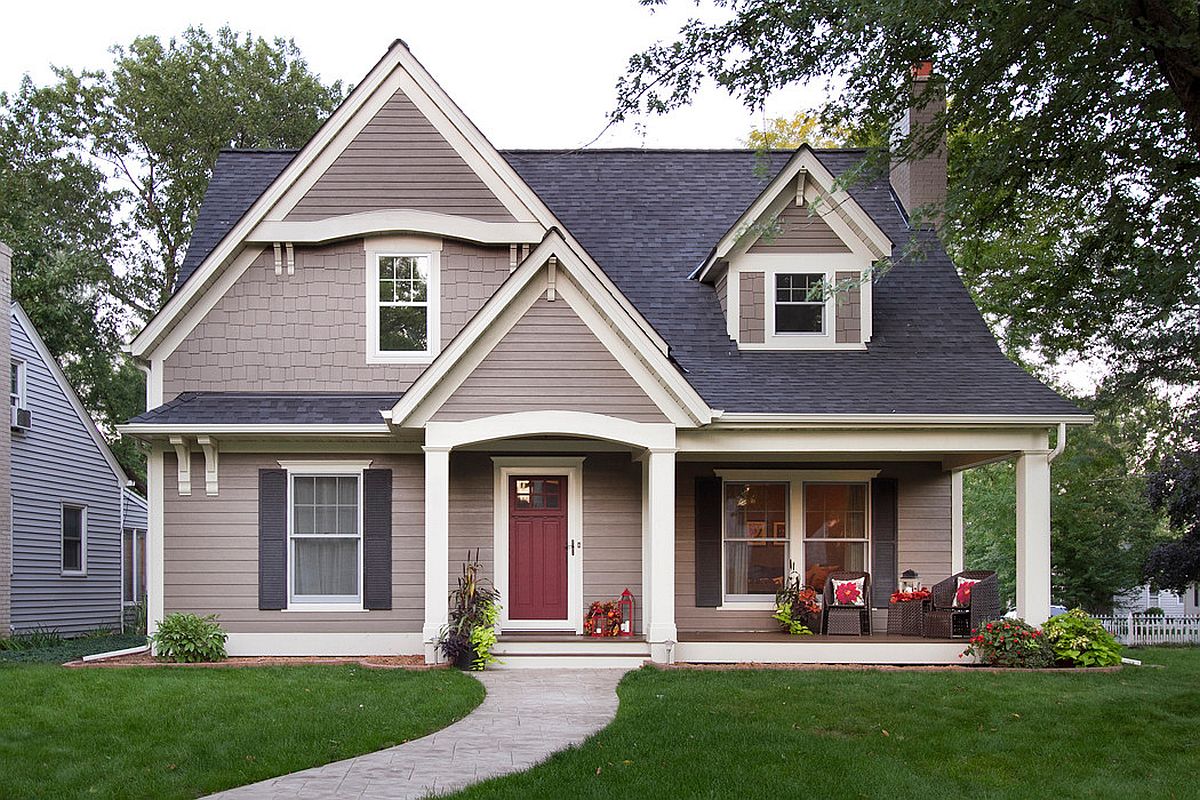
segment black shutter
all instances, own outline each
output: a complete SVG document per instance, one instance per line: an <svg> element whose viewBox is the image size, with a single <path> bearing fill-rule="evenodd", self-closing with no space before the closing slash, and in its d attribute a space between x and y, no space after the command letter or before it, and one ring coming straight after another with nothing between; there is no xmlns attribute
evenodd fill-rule
<svg viewBox="0 0 1200 800"><path fill-rule="evenodd" d="M720 478L700 477L695 480L695 601L696 607L718 607L721 603L721 590L722 482Z"/></svg>
<svg viewBox="0 0 1200 800"><path fill-rule="evenodd" d="M364 607L370 610L392 610L392 471L388 469L369 469L364 471L363 555L364 561Z"/></svg>
<svg viewBox="0 0 1200 800"><path fill-rule="evenodd" d="M871 499L872 599L874 608L888 608L891 594L898 588L898 484L895 478L876 478L871 481Z"/></svg>
<svg viewBox="0 0 1200 800"><path fill-rule="evenodd" d="M259 474L259 610L281 610L286 608L287 602L287 471L282 469L260 469Z"/></svg>

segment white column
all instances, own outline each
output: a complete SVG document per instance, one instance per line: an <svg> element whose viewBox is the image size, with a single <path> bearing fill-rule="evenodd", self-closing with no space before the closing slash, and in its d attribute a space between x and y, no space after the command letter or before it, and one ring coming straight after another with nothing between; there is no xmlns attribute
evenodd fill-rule
<svg viewBox="0 0 1200 800"><path fill-rule="evenodd" d="M951 524L952 546L952 574L964 571L964 536L963 513L963 470L956 470L951 473L951 489L952 511Z"/></svg>
<svg viewBox="0 0 1200 800"><path fill-rule="evenodd" d="M425 520L425 613L422 633L427 663L436 663L439 656L435 645L438 635L448 618L449 568L448 532L449 528L449 468L450 448L438 447L425 447L425 502L424 506Z"/></svg>
<svg viewBox="0 0 1200 800"><path fill-rule="evenodd" d="M147 457L147 503L148 509L147 530L145 543L147 560L147 632L153 634L164 617L164 508L165 494L163 446L155 443Z"/></svg>
<svg viewBox="0 0 1200 800"><path fill-rule="evenodd" d="M649 592L647 638L652 646L652 657L657 661L668 661L677 637L675 615L675 449L651 449L648 456L647 478L649 559L645 567L649 575Z"/></svg>
<svg viewBox="0 0 1200 800"><path fill-rule="evenodd" d="M651 577L649 567L652 561L650 530L649 481L649 467L648 457L641 459L641 494L642 566L642 586L640 614L641 618L641 631L648 636L652 604Z"/></svg>
<svg viewBox="0 0 1200 800"><path fill-rule="evenodd" d="M1016 545L1017 553L1016 592L1017 614L1031 624L1041 626L1049 617L1051 557L1050 536L1050 501L1051 493L1049 451L1024 451L1016 460Z"/></svg>

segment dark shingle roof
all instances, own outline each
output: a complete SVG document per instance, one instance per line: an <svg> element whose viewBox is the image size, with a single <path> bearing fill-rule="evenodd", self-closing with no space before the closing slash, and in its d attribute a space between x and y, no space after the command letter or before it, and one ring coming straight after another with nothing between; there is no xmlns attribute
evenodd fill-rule
<svg viewBox="0 0 1200 800"><path fill-rule="evenodd" d="M392 408L401 396L397 394L329 393L189 392L185 392L162 406L148 411L130 420L128 424L326 424L337 425L384 424L379 411Z"/></svg>
<svg viewBox="0 0 1200 800"><path fill-rule="evenodd" d="M176 288L182 285L265 190L293 159L297 151L287 150L226 150L219 153L205 196L198 214L191 238L176 281Z"/></svg>
<svg viewBox="0 0 1200 800"><path fill-rule="evenodd" d="M789 152L771 153L767 170L756 169L756 153L744 150L587 150L583 151L506 151L502 154L671 346L671 353L691 383L712 407L731 412L973 414L1078 414L1079 410L1008 359L999 349L936 236L928 232L916 233L920 255L903 259L874 286L874 335L866 351L740 351L729 338L714 289L687 278L789 158ZM295 153L231 151L220 154L181 274L182 282L289 162ZM913 237L885 179L853 186L850 193L900 249ZM858 162L859 150L817 151L825 166L837 175Z"/></svg>

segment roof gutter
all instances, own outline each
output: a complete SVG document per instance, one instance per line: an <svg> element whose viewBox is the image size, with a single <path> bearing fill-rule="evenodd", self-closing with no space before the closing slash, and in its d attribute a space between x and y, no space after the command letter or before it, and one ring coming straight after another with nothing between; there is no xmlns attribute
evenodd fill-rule
<svg viewBox="0 0 1200 800"><path fill-rule="evenodd" d="M935 414L782 414L726 412L712 422L711 427L730 428L799 426L804 427L954 427L1026 427L1058 425L1061 432L1067 424L1092 424L1094 417L1088 414L1064 415ZM1060 442L1065 441L1065 436L1060 436Z"/></svg>

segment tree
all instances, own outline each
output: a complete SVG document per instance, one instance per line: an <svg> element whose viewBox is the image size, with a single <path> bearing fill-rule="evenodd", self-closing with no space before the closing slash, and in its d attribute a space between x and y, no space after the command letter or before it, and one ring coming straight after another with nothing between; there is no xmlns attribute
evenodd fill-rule
<svg viewBox="0 0 1200 800"><path fill-rule="evenodd" d="M936 146L936 126L949 129L952 178L943 233L985 312L1000 325L1010 349L1033 348L1051 360L1080 355L1100 355L1116 386L1135 391L1162 382L1185 386L1200 381L1200 225L1200 53L1200 10L1181 0L1045 0L1016 4L994 0L956 4L892 0L715 0L728 14L717 22L690 21L674 42L654 46L632 57L619 85L614 120L641 112L662 113L688 103L704 80L713 80L752 107L759 107L773 90L797 82L823 82L838 89L819 113L822 119L858 130L884 130L912 101L909 70L916 61L933 58L951 101L935 122L893 143L892 158L913 158ZM887 154L879 147L865 159L880 169Z"/></svg>
<svg viewBox="0 0 1200 800"><path fill-rule="evenodd" d="M1079 606L1096 613L1110 611L1114 595L1141 584L1145 556L1163 536L1161 520L1145 500L1146 478L1131 466L1128 457L1137 440L1131 443L1119 414L1098 410L1095 426L1073 430L1063 453L1052 465L1052 597L1068 607ZM1015 469L1011 462L968 470L964 476L964 536L967 562L974 568L996 569L1004 598L1011 604L1015 597Z"/></svg>
<svg viewBox="0 0 1200 800"><path fill-rule="evenodd" d="M1200 417L1193 417L1189 426L1190 441L1181 443L1173 453L1164 457L1148 480L1147 497L1152 507L1165 513L1173 530L1180 536L1177 540L1160 544L1151 553L1146 563L1146 577L1159 587L1178 593L1184 592L1189 584L1200 581Z"/></svg>
<svg viewBox="0 0 1200 800"><path fill-rule="evenodd" d="M826 125L819 116L810 112L798 112L791 117L777 117L767 121L762 128L756 128L751 130L745 141L746 145L757 150L786 149L794 149L806 144L814 148L833 148L849 146L853 137L851 131L843 125Z"/></svg>

